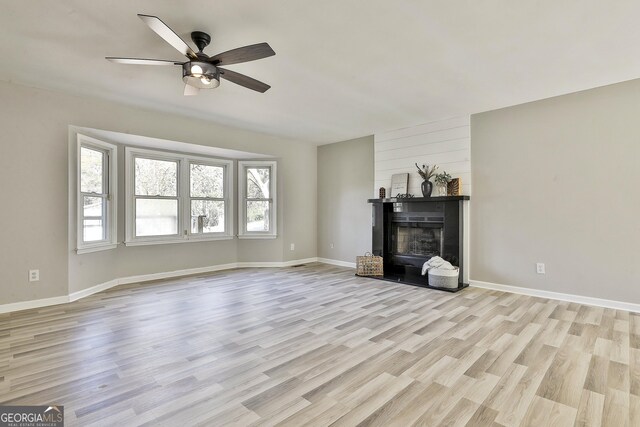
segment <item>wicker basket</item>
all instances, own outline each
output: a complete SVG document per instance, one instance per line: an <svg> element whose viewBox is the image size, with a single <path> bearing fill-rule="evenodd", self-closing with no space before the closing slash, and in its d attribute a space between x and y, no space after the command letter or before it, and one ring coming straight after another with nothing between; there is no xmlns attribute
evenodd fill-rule
<svg viewBox="0 0 640 427"><path fill-rule="evenodd" d="M361 276L383 276L383 258L379 256L372 255L369 251L363 256L357 256L356 259L357 270L356 275Z"/></svg>

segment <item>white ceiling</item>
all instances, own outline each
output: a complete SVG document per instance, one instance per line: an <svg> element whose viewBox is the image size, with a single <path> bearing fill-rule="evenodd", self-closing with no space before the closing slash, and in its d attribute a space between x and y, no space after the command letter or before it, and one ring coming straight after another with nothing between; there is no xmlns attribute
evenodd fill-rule
<svg viewBox="0 0 640 427"><path fill-rule="evenodd" d="M476 0L355 0L205 1L31 0L0 3L0 79L35 86L124 101L132 104L203 118L219 123L316 143L333 142L461 115L470 114L640 77L640 1ZM277 56L228 68L247 74L273 86L263 95L222 80L221 87L191 98L182 96L181 68L119 65L105 61L104 56L126 56L181 60L181 56L138 19L137 12L159 16L187 42L192 29L212 33L213 43L204 51L210 55L241 46L266 41L275 49Z"/></svg>

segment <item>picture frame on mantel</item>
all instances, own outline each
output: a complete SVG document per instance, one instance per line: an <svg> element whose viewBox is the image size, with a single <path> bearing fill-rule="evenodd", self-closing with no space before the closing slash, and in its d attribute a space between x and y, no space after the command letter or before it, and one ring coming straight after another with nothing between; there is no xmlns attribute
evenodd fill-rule
<svg viewBox="0 0 640 427"><path fill-rule="evenodd" d="M461 178L452 178L447 185L447 195L450 196L458 196L462 195L462 182Z"/></svg>
<svg viewBox="0 0 640 427"><path fill-rule="evenodd" d="M408 185L409 173L402 173L400 174L393 174L391 178L391 189L389 197L395 197L399 194L407 194L408 190Z"/></svg>

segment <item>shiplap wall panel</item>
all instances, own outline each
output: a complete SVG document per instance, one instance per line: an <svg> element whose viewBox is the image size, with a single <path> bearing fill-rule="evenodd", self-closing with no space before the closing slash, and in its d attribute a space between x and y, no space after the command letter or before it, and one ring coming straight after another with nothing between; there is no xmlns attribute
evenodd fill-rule
<svg viewBox="0 0 640 427"><path fill-rule="evenodd" d="M451 129L434 131L428 133L387 140L378 142L379 146L377 147L381 152L386 151L394 151L403 148L408 148L441 142L448 142L454 140L468 138L468 127L457 127Z"/></svg>
<svg viewBox="0 0 640 427"><path fill-rule="evenodd" d="M381 172L393 169L404 168L409 164L414 166L413 169L417 172L414 163L421 165L421 162L414 159L420 158L423 159L428 158L428 161L422 161L422 163L435 164L439 166L438 172L444 170L448 171L447 164L458 163L465 163L469 157L468 150L454 150L456 151L451 151L436 153L425 155L416 155L394 159L380 161L376 164Z"/></svg>
<svg viewBox="0 0 640 427"><path fill-rule="evenodd" d="M437 164L440 172L444 170L456 178L461 178L463 185L463 194L471 195L470 134L470 117L459 117L374 135L375 157L375 180L374 197L377 197L379 188L384 186L387 190L387 197L394 196L389 193L392 175L398 173L409 173L409 183L408 192L418 197L422 195L420 188L422 180L418 174L414 164Z"/></svg>
<svg viewBox="0 0 640 427"><path fill-rule="evenodd" d="M467 137L457 139L443 142L425 143L417 145L411 147L411 153L399 153L404 158L412 158L416 156L436 154L446 152L458 150L468 150L469 141ZM377 158L381 161L400 158L397 149L391 149L377 152Z"/></svg>
<svg viewBox="0 0 640 427"><path fill-rule="evenodd" d="M465 117L460 117L432 122L382 133L381 133L374 136L381 142L393 139L400 139L410 137L416 135L426 134L444 130L452 129L458 127L470 127L470 120L469 115Z"/></svg>

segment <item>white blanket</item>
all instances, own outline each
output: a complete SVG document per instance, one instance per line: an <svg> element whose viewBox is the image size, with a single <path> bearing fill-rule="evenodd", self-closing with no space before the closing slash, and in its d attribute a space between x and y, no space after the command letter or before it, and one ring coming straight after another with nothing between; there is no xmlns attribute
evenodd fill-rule
<svg viewBox="0 0 640 427"><path fill-rule="evenodd" d="M438 256L436 256L431 258L423 264L422 271L423 276L427 274L430 269L436 269L453 270L458 269L450 263Z"/></svg>

